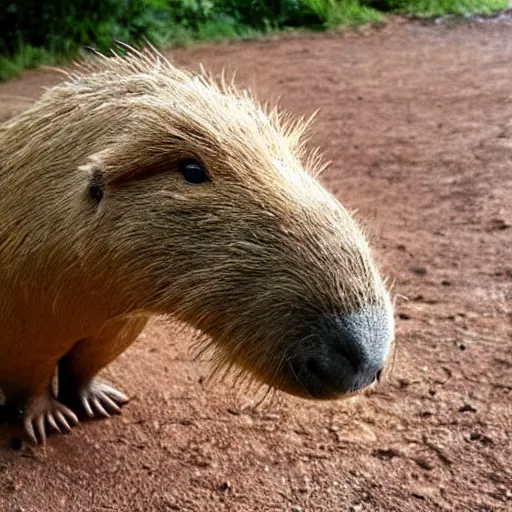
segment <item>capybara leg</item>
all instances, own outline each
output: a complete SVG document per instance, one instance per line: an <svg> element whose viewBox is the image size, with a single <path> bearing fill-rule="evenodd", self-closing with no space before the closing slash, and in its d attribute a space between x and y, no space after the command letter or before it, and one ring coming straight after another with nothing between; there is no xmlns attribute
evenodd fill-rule
<svg viewBox="0 0 512 512"><path fill-rule="evenodd" d="M76 411L84 412L89 418L100 417L107 417L120 412L120 408L128 401L128 397L108 384L96 378L97 373L119 356L128 346L132 344L147 322L147 317L110 321L96 336L78 341L73 347L59 362L58 366L59 370L59 399L64 403Z"/></svg>
<svg viewBox="0 0 512 512"><path fill-rule="evenodd" d="M27 438L35 444L40 444L45 445L48 431L52 429L59 432L67 432L78 423L78 419L74 412L73 412L53 397L49 384L45 390L28 396L10 396L6 393L6 402L4 408L3 419L12 426L13 434L20 439Z"/></svg>

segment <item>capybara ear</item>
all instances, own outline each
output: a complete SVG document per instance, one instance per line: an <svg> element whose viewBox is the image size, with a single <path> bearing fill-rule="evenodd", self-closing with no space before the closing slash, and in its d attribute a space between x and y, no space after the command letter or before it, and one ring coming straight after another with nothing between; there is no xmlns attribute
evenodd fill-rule
<svg viewBox="0 0 512 512"><path fill-rule="evenodd" d="M83 164L78 168L85 173L91 176L91 177L98 174L104 174L107 166L105 156L99 152L98 154L92 155L88 157L86 163Z"/></svg>
<svg viewBox="0 0 512 512"><path fill-rule="evenodd" d="M104 193L106 165L100 156L91 156L88 162L80 167L80 170L87 174L88 182L88 194L90 198L94 203L99 204L103 198Z"/></svg>

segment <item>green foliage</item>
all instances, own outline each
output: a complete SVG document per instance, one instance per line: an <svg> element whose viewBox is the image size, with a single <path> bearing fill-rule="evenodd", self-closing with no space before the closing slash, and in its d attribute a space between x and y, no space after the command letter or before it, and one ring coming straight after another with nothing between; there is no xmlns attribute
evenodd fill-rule
<svg viewBox="0 0 512 512"><path fill-rule="evenodd" d="M324 29L342 25L355 25L382 20L386 11L429 17L448 14L489 13L507 7L507 0L43 0L3 0L5 6L0 9L0 80L4 80L28 68L49 63L53 64L73 57L85 47L91 46L103 52L109 51L116 39L136 46L148 41L159 48L201 40L228 39L250 37L286 28L303 27Z"/></svg>
<svg viewBox="0 0 512 512"><path fill-rule="evenodd" d="M361 3L383 11L392 11L401 14L405 14L426 17L433 17L449 15L458 15L481 14L488 15L508 7L508 0L362 0Z"/></svg>
<svg viewBox="0 0 512 512"><path fill-rule="evenodd" d="M261 30L267 30L273 28L281 28L287 26L299 26L313 24L318 22L314 14L308 10L306 2L302 0L231 0L221 1L217 0L216 6L228 15L240 23L247 25L252 26Z"/></svg>
<svg viewBox="0 0 512 512"><path fill-rule="evenodd" d="M383 19L383 15L375 9L361 4L359 0L303 0L303 3L313 12L314 12L326 27L333 27L341 25L346 25L350 26L381 21Z"/></svg>
<svg viewBox="0 0 512 512"><path fill-rule="evenodd" d="M0 81L5 81L17 75L23 70L54 63L54 59L49 52L42 48L36 48L32 46L24 44L20 44L16 53L12 56L6 57L0 55Z"/></svg>

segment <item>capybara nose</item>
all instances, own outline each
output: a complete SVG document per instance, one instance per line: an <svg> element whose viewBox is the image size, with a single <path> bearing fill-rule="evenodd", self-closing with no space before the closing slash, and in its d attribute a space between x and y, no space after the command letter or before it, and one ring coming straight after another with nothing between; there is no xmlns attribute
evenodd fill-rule
<svg viewBox="0 0 512 512"><path fill-rule="evenodd" d="M321 318L315 333L309 336L291 355L289 361L294 377L302 388L301 394L315 398L329 398L361 390L380 378L390 347L394 330L392 317L387 310L372 307L358 312L342 316L326 316Z"/></svg>

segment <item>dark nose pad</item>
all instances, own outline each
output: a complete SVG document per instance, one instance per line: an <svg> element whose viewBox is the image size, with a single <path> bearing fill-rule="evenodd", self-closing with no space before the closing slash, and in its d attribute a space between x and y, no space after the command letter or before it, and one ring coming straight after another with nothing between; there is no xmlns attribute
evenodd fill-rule
<svg viewBox="0 0 512 512"><path fill-rule="evenodd" d="M317 333L309 338L308 345L303 345L289 358L289 364L295 378L303 389L312 397L323 398L358 391L381 379L385 361L389 351L392 333L388 311L369 308L347 316L324 316L319 321Z"/></svg>

